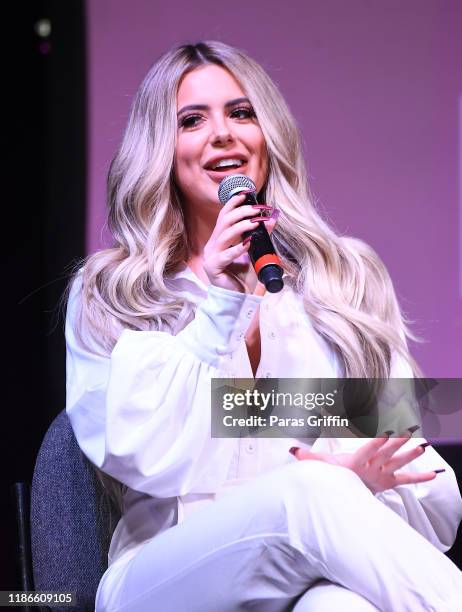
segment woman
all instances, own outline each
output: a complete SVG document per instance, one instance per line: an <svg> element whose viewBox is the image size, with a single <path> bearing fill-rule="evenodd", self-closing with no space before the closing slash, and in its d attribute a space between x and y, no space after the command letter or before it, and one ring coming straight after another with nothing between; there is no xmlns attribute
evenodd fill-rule
<svg viewBox="0 0 462 612"><path fill-rule="evenodd" d="M452 545L462 512L462 504L452 469L424 442L403 429L376 439L212 439L210 433L210 378L215 377L407 377L417 370L404 342L407 332L386 269L370 248L357 240L337 236L316 213L309 196L297 129L282 96L261 67L243 53L217 41L183 46L165 54L151 69L137 93L123 142L110 168L108 186L113 247L89 257L74 279L69 298L66 327L68 380L67 411L81 448L97 468L123 485L123 516L114 533L109 554L110 566L100 584L96 607L101 610L223 611L240 610L456 610L462 583L460 571L441 553ZM266 223L283 262L285 287L279 294L265 293L248 261L249 241L241 238L259 222ZM234 196L221 208L216 192L223 175L238 172L250 176L257 188L260 207L242 206L244 195ZM268 203L276 203L280 214L276 217Z"/></svg>

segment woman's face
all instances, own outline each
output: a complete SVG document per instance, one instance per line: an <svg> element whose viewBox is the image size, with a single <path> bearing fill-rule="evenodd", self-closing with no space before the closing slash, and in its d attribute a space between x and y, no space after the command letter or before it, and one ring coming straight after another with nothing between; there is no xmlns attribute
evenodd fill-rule
<svg viewBox="0 0 462 612"><path fill-rule="evenodd" d="M174 163L174 176L176 184L180 190L185 204L192 210L207 209L219 213L218 187L221 180L229 174L241 173L250 177L260 191L266 179L268 167L267 149L263 135L252 108L240 85L228 71L219 66L211 64L194 70L186 74L180 82L177 98L178 126L178 135ZM236 165L216 168L217 163L232 163L233 159Z"/></svg>

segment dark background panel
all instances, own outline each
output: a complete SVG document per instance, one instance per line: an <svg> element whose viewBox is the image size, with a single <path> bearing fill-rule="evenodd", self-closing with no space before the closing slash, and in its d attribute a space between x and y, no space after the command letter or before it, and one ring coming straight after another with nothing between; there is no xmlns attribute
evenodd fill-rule
<svg viewBox="0 0 462 612"><path fill-rule="evenodd" d="M3 82L5 99L9 101L2 117L8 138L5 174L3 240L8 245L3 288L3 367L4 383L1 458L1 476L2 498L0 524L0 589L19 588L15 563L15 514L12 506L11 483L18 481L31 481L35 457L44 434L53 418L65 405L65 352L60 302L70 269L84 254L86 163L85 20L83 1L62 1L16 2L4 24L9 30L9 46L5 55L8 79Z"/></svg>

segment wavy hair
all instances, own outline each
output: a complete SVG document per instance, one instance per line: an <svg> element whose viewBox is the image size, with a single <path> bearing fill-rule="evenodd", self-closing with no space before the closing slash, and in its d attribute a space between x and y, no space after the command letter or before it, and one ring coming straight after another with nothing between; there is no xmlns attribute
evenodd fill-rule
<svg viewBox="0 0 462 612"><path fill-rule="evenodd" d="M338 235L317 213L310 194L299 132L292 114L277 87L261 66L240 50L214 40L181 46L164 54L149 71L136 94L127 127L120 147L111 164L108 176L108 225L114 240L113 246L89 256L83 265L79 323L104 350L110 353L124 328L138 330L159 329L177 333L193 316L193 307L184 296L177 295L166 281L188 258L188 242L182 204L172 175L177 132L176 99L180 80L188 72L208 64L216 64L228 70L238 81L252 105L266 142L269 161L268 177L260 193L261 201L276 203L281 213L272 237L292 286L302 296L304 307L317 331L335 350L345 377L389 378L393 351L403 356L418 376L420 370L407 349L406 336L416 340L409 330L400 310L389 274L376 253L365 243L357 239Z"/></svg>

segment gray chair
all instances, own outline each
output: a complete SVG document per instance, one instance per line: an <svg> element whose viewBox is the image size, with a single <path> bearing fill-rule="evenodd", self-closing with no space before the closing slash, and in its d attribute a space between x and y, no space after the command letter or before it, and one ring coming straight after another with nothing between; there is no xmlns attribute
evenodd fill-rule
<svg viewBox="0 0 462 612"><path fill-rule="evenodd" d="M64 409L55 419L47 431L37 457L32 484L30 522L34 586L36 591L76 592L78 610L94 610L95 596L98 584L107 566L107 554L111 536L120 515L105 493L94 471L78 446L67 416ZM63 612L70 607L62 607Z"/></svg>

